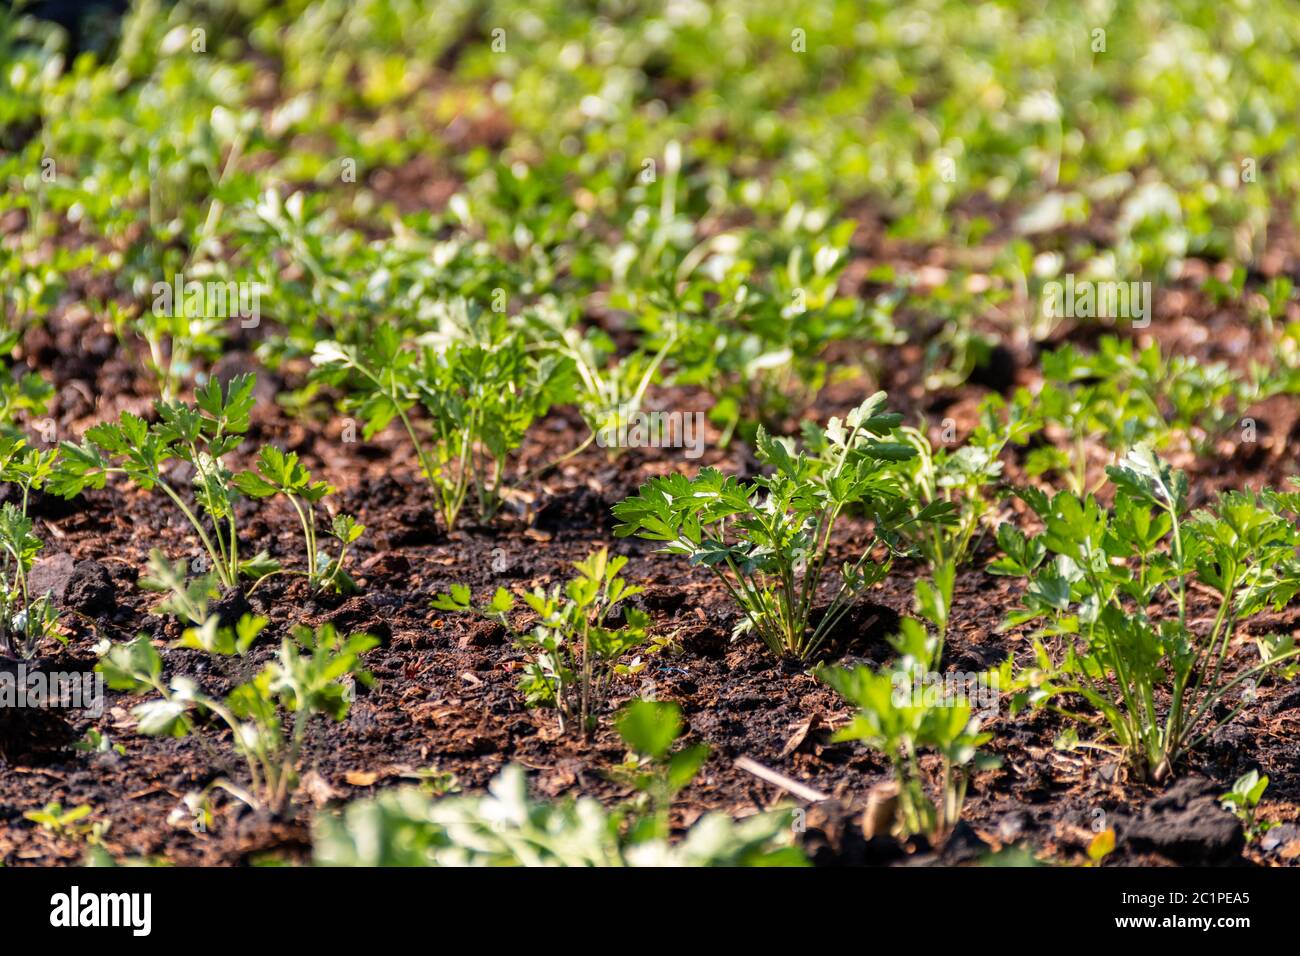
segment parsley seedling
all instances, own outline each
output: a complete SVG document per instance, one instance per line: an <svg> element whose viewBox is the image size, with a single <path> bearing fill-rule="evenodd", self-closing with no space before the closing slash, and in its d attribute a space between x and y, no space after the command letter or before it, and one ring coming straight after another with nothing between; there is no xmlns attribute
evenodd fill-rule
<svg viewBox="0 0 1300 956"><path fill-rule="evenodd" d="M433 608L456 612L470 612L501 624L531 658L519 685L529 706L555 706L560 714L560 730L575 726L586 736L605 708L615 677L637 673L645 666L641 659L625 660L632 650L647 643L648 614L621 603L643 591L641 587L627 584L619 574L628 559L621 556L610 557L604 548L573 564L578 574L563 587L556 585L548 591L538 588L520 595L524 603L541 618L530 631L516 632L508 616L515 606L515 597L499 587L488 605L474 606L469 588L459 584L432 600ZM622 626L610 626L606 621L617 609L622 613Z"/></svg>
<svg viewBox="0 0 1300 956"><path fill-rule="evenodd" d="M480 519L489 520L500 507L505 489L508 458L521 443L529 426L551 404L550 382L554 361L536 362L528 355L520 337L462 303L448 329L422 344L404 342L394 328L381 324L363 348L331 341L317 344L313 357L317 377L346 390L345 408L355 410L365 419L364 434L368 439L399 418L413 446L446 528L451 531L472 493ZM423 407L426 422L420 427L411 413L416 406Z"/></svg>
<svg viewBox="0 0 1300 956"><path fill-rule="evenodd" d="M0 650L26 659L34 655L39 641L48 635L64 641L56 630L58 612L49 593L33 598L29 593L28 576L43 542L35 535L33 522L27 513L31 491L42 487L51 477L57 457L56 451L45 452L29 447L25 439L12 435L0 435L0 481L14 485L20 490L19 503L6 502L0 506Z"/></svg>
<svg viewBox="0 0 1300 956"><path fill-rule="evenodd" d="M637 536L666 543L660 552L686 556L690 562L710 569L745 615L735 633L755 631L774 654L805 661L813 656L858 596L885 577L891 562L871 560L876 545L898 540L893 536L900 526L942 520L953 510L949 503L935 500L911 513L896 464L914 457L915 449L894 439L902 416L884 411L885 393L872 395L844 419L832 418L824 430L812 424L806 428L806 449L795 452L791 443L758 431L755 456L774 471L747 485L710 467L693 479L677 473L651 480L636 495L614 506L617 537ZM849 507L862 507L875 522L875 532L856 560L841 565L839 587L819 618L813 613L822 571L831 557L831 538L840 516Z"/></svg>
<svg viewBox="0 0 1300 956"><path fill-rule="evenodd" d="M1241 821L1247 842L1252 842L1280 824L1274 821L1260 821L1257 817L1258 805L1269 784L1269 776L1260 774L1257 770L1251 770L1236 780L1231 791L1219 798L1223 807L1231 812Z"/></svg>
<svg viewBox="0 0 1300 956"><path fill-rule="evenodd" d="M917 607L923 619L935 629L932 633L920 619L904 618L899 633L889 640L899 657L893 662L876 670L861 664L852 669L820 666L816 675L858 709L851 723L836 732L834 739L859 741L888 757L899 790L894 826L902 837L920 833L941 840L959 820L972 767L991 770L999 765L999 758L979 753L978 748L993 738L991 733L981 731L969 686L955 687L951 696L934 686L942 656L948 608L936 609L929 598L942 588L919 581L917 587ZM937 753L942 761L937 803L926 794L919 761L924 752ZM999 672L981 674L987 693L993 693L1002 682Z"/></svg>
<svg viewBox="0 0 1300 956"><path fill-rule="evenodd" d="M365 529L351 515L333 515L329 532L339 543L338 554L332 558L318 546L315 505L336 489L324 481L313 481L310 472L300 463L296 453L285 453L270 445L260 451L255 472L246 470L234 476L232 484L241 492L251 498L266 498L280 494L290 502L299 520L304 536L308 580L313 588L346 591L355 590L355 585L343 568L349 546L358 539Z"/></svg>
<svg viewBox="0 0 1300 956"><path fill-rule="evenodd" d="M241 573L257 579L277 567L263 552L250 559L240 559L235 503L238 495L222 459L239 446L248 427L256 378L250 375L233 376L224 390L215 378L195 391L195 407L178 401L159 401L154 404L160 420L152 425L130 412L123 412L118 423L104 423L88 429L81 445L63 442L63 457L48 482L51 491L70 499L87 488L103 488L110 475L121 474L143 490L161 489L175 504L195 530L223 586L235 588ZM193 509L172 484L165 464L176 459L193 466Z"/></svg>
<svg viewBox="0 0 1300 956"><path fill-rule="evenodd" d="M347 677L366 684L371 676L361 668L360 656L379 643L370 634L355 634L343 638L328 623L316 631L300 626L283 639L274 659L223 698L205 692L193 678L178 675L165 682L162 659L146 635L140 635L132 642L108 646L96 668L113 690L157 696L133 708L140 733L151 736L183 737L200 729L196 714L213 715L230 730L233 746L244 761L251 783L251 792L225 779L216 784L250 805L278 812L287 805L297 779L297 765L312 717L322 716L341 721L350 709L351 692ZM176 645L217 655L244 657L267 624L266 618L244 616L233 629L220 627L215 617L208 617L201 626L188 628ZM294 716L287 728L280 715L281 708Z"/></svg>
<svg viewBox="0 0 1300 956"><path fill-rule="evenodd" d="M1289 514L1300 508L1300 499L1275 493L1231 492L1189 515L1187 477L1158 459L1150 447L1138 446L1107 472L1116 492L1113 509L1106 509L1094 497L1062 492L1052 497L1033 489L1020 492L1046 526L1041 534L1028 538L1006 523L997 536L1005 555L988 568L992 573L1028 577L1023 606L1007 615L1006 626L1042 622L1033 636L1035 663L1016 674L1013 710L1044 705L1098 732L1084 745L1119 754L1137 774L1162 781L1189 752L1251 704L1253 683L1271 675L1292 677L1300 653L1292 637L1257 638L1259 659L1233 670L1228 664L1240 623L1269 607L1281 608L1300 588L1295 552L1300 540ZM1211 621L1195 618L1188 605L1194 590L1214 595L1217 607ZM1096 715L1078 709L1074 701L1080 698ZM1237 701L1229 698L1236 689L1246 690Z"/></svg>

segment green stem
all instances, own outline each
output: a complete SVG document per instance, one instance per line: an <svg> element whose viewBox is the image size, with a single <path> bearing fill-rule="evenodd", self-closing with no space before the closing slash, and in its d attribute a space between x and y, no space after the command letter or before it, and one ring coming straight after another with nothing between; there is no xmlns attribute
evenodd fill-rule
<svg viewBox="0 0 1300 956"><path fill-rule="evenodd" d="M314 583L316 578L316 569L315 550L311 528L302 508L294 495L286 493L286 496L297 514L302 528L307 549L307 564L309 580Z"/></svg>
<svg viewBox="0 0 1300 956"><path fill-rule="evenodd" d="M223 561L223 552L218 551L203 528L201 523L177 493L162 478L158 477L154 480L180 509L195 529L208 553L213 560L223 585L230 587L235 587L236 583L229 573Z"/></svg>

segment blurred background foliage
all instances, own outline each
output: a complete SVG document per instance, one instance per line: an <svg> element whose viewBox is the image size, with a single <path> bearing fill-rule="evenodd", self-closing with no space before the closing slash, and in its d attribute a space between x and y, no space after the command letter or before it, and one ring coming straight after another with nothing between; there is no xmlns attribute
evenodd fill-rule
<svg viewBox="0 0 1300 956"><path fill-rule="evenodd" d="M434 299L506 289L512 314L528 307L580 314L613 310L652 354L671 338L670 371L709 359L733 376L773 369L816 384L821 351L835 338L892 341L896 297L840 302L848 248L945 248L959 278L974 270L990 278L973 302L957 281L927 305L953 317L933 351L943 381L961 381L988 345L960 322L1009 294L1031 302L1043 282L1067 270L1098 278L1175 280L1188 256L1255 267L1272 236L1292 234L1300 191L1300 9L1285 0L1172 0L1135 4L1103 0L847 2L825 0L611 1L225 0L177 3L137 0L119 14L104 6L59 25L18 8L0 19L0 211L11 225L0 259L9 324L37 318L58 302L77 270L111 277L122 309L140 301L156 277L179 269L256 276L269 285L277 335L266 356L302 355L323 332L352 339L378 314L427 328ZM815 298L807 344L779 325L795 288ZM912 283L896 264L878 263L870 282L897 293ZM695 313L709 320L702 330L678 321ZM764 399L732 393L731 406Z"/></svg>

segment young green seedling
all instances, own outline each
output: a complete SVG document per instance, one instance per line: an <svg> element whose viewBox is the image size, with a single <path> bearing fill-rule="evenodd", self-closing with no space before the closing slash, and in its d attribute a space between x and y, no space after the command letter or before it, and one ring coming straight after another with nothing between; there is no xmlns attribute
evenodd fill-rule
<svg viewBox="0 0 1300 956"><path fill-rule="evenodd" d="M4 582L0 595L0 650L24 658L32 657L40 639L46 636L60 637L55 630L58 614L48 593L33 600L29 594L27 577L43 542L33 533L34 525L27 512L31 491L42 487L52 473L58 452L44 452L30 447L21 435L0 435L0 480L20 489L19 505L7 502L0 509L0 578Z"/></svg>
<svg viewBox="0 0 1300 956"><path fill-rule="evenodd" d="M24 372L17 374L8 362L0 361L0 435L7 438L22 439L15 420L18 412L23 412L29 417L46 415L56 389L35 372ZM21 334L20 330L11 329L0 333L0 355L9 356L19 344Z"/></svg>
<svg viewBox="0 0 1300 956"><path fill-rule="evenodd" d="M916 455L912 447L893 440L901 416L883 411L886 395L880 391L843 419L832 418L824 430L812 424L805 427L806 449L795 452L791 443L759 431L755 456L774 471L746 485L709 467L692 480L678 473L650 480L636 495L614 506L617 537L634 535L666 543L660 552L687 556L691 563L708 567L745 614L735 633L755 631L774 654L805 661L814 655L858 596L887 575L891 562L871 560L876 545L892 543L900 527L948 519L953 506L941 500L922 505L912 513L896 465ZM841 565L839 587L817 621L814 612L823 569L831 557L831 537L842 513L850 507L862 507L874 521L874 534L856 560Z"/></svg>
<svg viewBox="0 0 1300 956"><path fill-rule="evenodd" d="M530 424L550 406L551 362L535 363L528 356L520 336L495 327L483 338L461 329L431 345L408 347L393 327L381 324L363 348L331 341L317 344L313 357L317 378L346 389L345 407L357 411L366 421L362 432L368 439L399 418L414 448L423 475L429 483L445 526L451 531L472 492L480 519L488 520L499 510L505 492L507 459L519 447ZM424 408L426 423L419 428L410 412L418 405Z"/></svg>
<svg viewBox="0 0 1300 956"><path fill-rule="evenodd" d="M127 751L124 745L115 742L107 735L95 728L90 728L81 740L71 746L74 750L87 753L114 753L120 756L126 756Z"/></svg>
<svg viewBox="0 0 1300 956"><path fill-rule="evenodd" d="M183 737L201 729L195 715L213 715L230 730L233 747L245 762L251 785L250 791L224 778L214 784L254 807L280 812L287 805L298 777L298 762L309 725L315 716L342 720L349 710L351 697L348 677L367 684L371 676L361 668L360 656L379 643L369 634L353 634L344 639L328 623L315 631L297 626L283 640L274 659L223 698L206 693L193 678L178 675L165 682L162 659L145 634L129 643L110 645L97 666L111 689L158 696L133 708L140 732L149 736ZM187 628L177 645L221 656L244 656L267 624L266 619L244 616L233 629L220 627L213 616L200 627ZM290 727L285 726L280 710L293 715Z"/></svg>
<svg viewBox="0 0 1300 956"><path fill-rule="evenodd" d="M45 452L29 447L23 437L16 435L0 435L0 481L19 488L19 504L7 502L0 506L0 651L26 659L34 655L39 641L48 635L67 643L56 630L58 612L49 593L33 598L29 593L28 576L43 542L34 534L34 523L27 513L31 490L42 488L52 473L57 456L55 451Z"/></svg>
<svg viewBox="0 0 1300 956"><path fill-rule="evenodd" d="M601 436L616 434L622 416L630 416L640 410L647 390L659 375L659 371L675 340L675 335L669 334L653 355L639 351L611 360L615 351L614 344L607 334L599 330L583 333L558 309L542 305L528 314L539 330L541 348L552 352L573 370L574 400L590 433L582 443L548 465L553 466L578 454ZM621 449L615 441L605 445L607 453L613 458Z"/></svg>
<svg viewBox="0 0 1300 956"><path fill-rule="evenodd" d="M65 810L60 802L55 801L46 804L41 810L24 812L23 818L36 824L55 836L76 841L84 841L91 846L98 845L106 834L110 824L106 821L91 822L87 819L95 812L90 805L81 805Z"/></svg>
<svg viewBox="0 0 1300 956"><path fill-rule="evenodd" d="M473 606L469 587L454 584L448 593L438 595L431 604L435 609L457 612L470 612L499 623L532 658L518 684L529 706L555 706L559 712L561 730L575 726L584 736L590 733L605 708L615 677L637 673L645 666L641 659L625 660L633 650L647 643L648 614L625 605L621 608L622 626L610 627L605 621L623 601L643 592L641 587L627 584L619 574L628 559L621 556L610 557L604 548L573 564L579 573L564 586L556 585L548 591L538 588L520 595L524 603L541 618L530 631L517 632L508 617L515 607L515 597L499 587L488 605Z"/></svg>
<svg viewBox="0 0 1300 956"><path fill-rule="evenodd" d="M161 550L155 548L150 551L146 573L139 578L139 586L144 589L164 594L164 598L151 610L156 615L171 615L194 626L200 626L207 622L209 603L220 596L215 573L210 571L202 574L190 575L190 564L184 560L170 561Z"/></svg>
<svg viewBox="0 0 1300 956"><path fill-rule="evenodd" d="M691 782L709 755L709 747L704 743L673 750L673 746L682 733L683 725L680 708L675 703L644 700L635 700L623 707L615 721L616 730L629 751L629 759L611 774L613 778L637 790L642 798L631 834L635 841L647 839L667 839L670 833L668 812L678 793Z"/></svg>
<svg viewBox="0 0 1300 956"><path fill-rule="evenodd" d="M22 514L14 504L7 502L0 506L0 580L3 586L0 590L0 651L26 659L34 656L39 641L46 636L53 636L66 643L56 630L58 614L49 593L33 599L29 593L28 576L42 543L32 532L32 519Z"/></svg>
<svg viewBox="0 0 1300 956"><path fill-rule="evenodd" d="M152 425L130 412L123 412L118 423L104 423L88 429L81 445L63 442L63 456L47 484L52 492L70 499L88 488L103 488L110 475L121 474L142 490L161 489L176 505L194 529L224 587L235 588L241 575L258 578L278 567L264 552L250 558L240 558L235 506L237 493L222 459L240 445L249 425L255 379L252 375L233 376L224 390L215 378L195 391L196 406L174 401L159 401L154 404L160 420ZM193 509L172 484L165 464L173 459L185 462L193 468Z"/></svg>
<svg viewBox="0 0 1300 956"><path fill-rule="evenodd" d="M908 526L901 534L934 570L948 565L957 569L967 561L995 501L1003 470L999 455L1009 443L1023 444L1042 423L1025 415L1023 409L1011 408L998 396L990 396L981 406L979 423L960 447L936 449L920 429L905 427L900 430L905 440L916 449L916 456L899 467L908 495L924 505L944 500L953 506L950 520Z"/></svg>
<svg viewBox="0 0 1300 956"><path fill-rule="evenodd" d="M1261 774L1256 770L1252 770L1235 780L1232 791L1220 797L1221 804L1241 821L1247 842L1252 842L1280 824L1274 821L1261 821L1257 819L1256 811L1259 803L1269 784L1269 777Z"/></svg>
<svg viewBox="0 0 1300 956"><path fill-rule="evenodd" d="M265 446L260 452L255 472L246 470L234 476L231 484L249 498L268 498L280 493L289 501L299 520L304 536L308 580L312 587L321 590L350 591L356 587L343 568L348 548L365 530L351 515L334 515L329 532L339 541L339 553L333 558L318 546L315 505L334 491L334 487L323 481L313 481L310 472L300 463L296 453L285 453L273 446Z"/></svg>
<svg viewBox="0 0 1300 956"><path fill-rule="evenodd" d="M947 609L936 610L929 598L940 589L918 583L917 608L938 633L930 633L921 621L906 617L891 643L899 655L894 662L876 670L860 664L855 669L821 666L815 674L858 709L851 723L835 733L835 740L857 740L889 757L899 791L895 825L900 837L920 833L941 841L960 818L971 769L993 769L1001 764L998 758L978 752L993 736L982 731L971 698L981 691L993 694L1002 680L997 671L978 676L984 686L953 685L953 693L939 693L941 683L936 672L941 661ZM927 797L919 761L926 751L937 753L942 759L938 803Z"/></svg>
<svg viewBox="0 0 1300 956"><path fill-rule="evenodd" d="M990 566L991 573L1028 577L1023 606L1007 615L1007 627L1038 621L1044 624L1033 636L1036 663L1016 674L1013 712L1027 706L1046 706L1098 732L1083 745L1119 754L1138 775L1162 781L1189 752L1252 703L1254 682L1273 676L1292 677L1300 654L1291 637L1256 638L1260 659L1232 668L1230 661L1240 623L1271 605L1281 608L1300 588L1295 555L1300 536L1288 515L1300 502L1275 493L1227 492L1203 510L1189 515L1187 477L1160 461L1150 449L1140 445L1107 471L1115 490L1113 510L1104 508L1094 497L1062 492L1052 498L1034 489L1020 492L1046 526L1042 533L1029 539L1007 524L997 534L1005 556ZM1216 596L1217 608L1211 620L1198 618L1188 608L1193 589ZM1071 694L1083 699L1094 715L1067 706ZM1173 602L1169 613L1161 613L1165 598ZM1245 692L1235 701L1228 695L1240 688Z"/></svg>

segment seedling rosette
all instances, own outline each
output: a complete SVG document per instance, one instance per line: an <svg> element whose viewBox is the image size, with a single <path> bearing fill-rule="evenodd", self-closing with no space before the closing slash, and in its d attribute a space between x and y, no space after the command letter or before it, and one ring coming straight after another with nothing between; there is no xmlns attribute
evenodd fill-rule
<svg viewBox="0 0 1300 956"><path fill-rule="evenodd" d="M760 429L754 453L772 472L747 484L707 467L694 478L675 474L652 479L635 496L615 505L616 537L637 536L666 543L660 552L685 556L693 564L707 568L723 585L744 614L735 634L754 631L775 655L804 661L814 656L859 595L886 577L892 561L872 559L878 547L899 545L898 531L905 526L950 519L954 507L947 501L935 501L913 511L894 465L916 455L913 447L893 439L902 417L884 410L886 395L879 391L842 419L832 418L824 429L807 423L803 450ZM818 618L816 603L823 571L831 557L832 533L845 510L858 507L874 522L874 532L855 560L841 563L838 588Z"/></svg>
<svg viewBox="0 0 1300 956"><path fill-rule="evenodd" d="M87 430L82 443L63 442L63 457L48 483L50 491L70 499L88 488L102 489L111 475L122 475L145 492L160 489L177 506L196 533L222 585L234 589L242 575L257 578L279 567L263 552L251 558L241 558L235 508L237 493L222 459L241 444L254 403L255 376L241 375L231 378L224 390L215 378L196 390L194 407L178 401L157 401L154 406L160 420L152 425L130 412L123 412L118 422L96 425ZM166 463L177 459L191 466L192 507L182 496Z"/></svg>
<svg viewBox="0 0 1300 956"><path fill-rule="evenodd" d="M1094 497L1062 492L1052 497L1031 488L1021 494L1045 525L1043 533L1029 538L1007 523L998 530L1004 556L989 567L992 573L1028 577L1023 606L1007 615L1006 626L1042 623L1033 636L1036 663L1016 675L1013 711L1029 706L1048 707L1096 733L1080 745L1115 753L1138 775L1162 781L1194 749L1253 703L1253 684L1268 679L1290 679L1300 668L1300 652L1291 636L1256 637L1257 659L1234 667L1231 662L1240 623L1271 606L1279 610L1300 590L1300 565L1295 556L1300 540L1292 516L1300 513L1300 495L1227 491L1202 510L1189 514L1187 477L1158 459L1149 447L1139 445L1107 472L1115 490L1114 509L1106 509ZM1194 590L1215 595L1213 620L1194 620L1188 604ZM1172 614L1158 613L1165 597L1172 600ZM1093 713L1076 708L1081 699Z"/></svg>
<svg viewBox="0 0 1300 956"><path fill-rule="evenodd" d="M539 587L520 595L524 603L540 618L532 630L517 631L510 620L516 598L503 588L497 589L488 605L474 606L469 587L454 584L448 593L438 595L430 604L437 609L455 612L469 612L499 623L531 657L518 686L529 706L553 706L559 711L561 731L574 726L587 736L608 702L615 678L639 672L645 663L639 658L628 659L632 651L649 643L648 614L622 603L643 592L641 587L628 584L619 574L628 560L622 556L610 557L604 548L573 564L578 573L565 586L555 585L548 592ZM610 626L606 621L617 610L622 614L621 626Z"/></svg>

